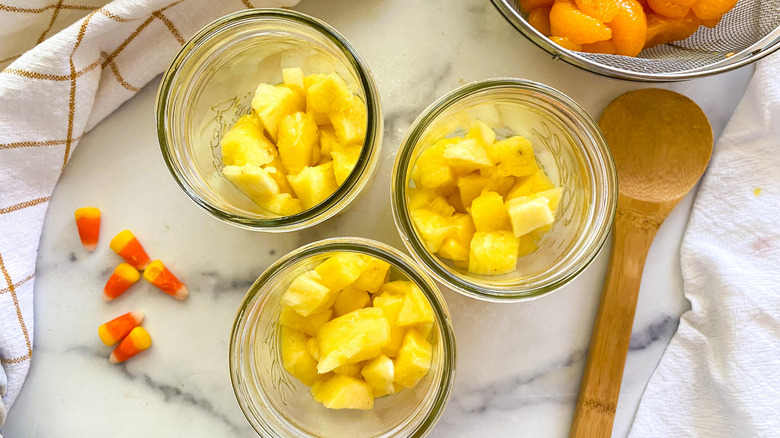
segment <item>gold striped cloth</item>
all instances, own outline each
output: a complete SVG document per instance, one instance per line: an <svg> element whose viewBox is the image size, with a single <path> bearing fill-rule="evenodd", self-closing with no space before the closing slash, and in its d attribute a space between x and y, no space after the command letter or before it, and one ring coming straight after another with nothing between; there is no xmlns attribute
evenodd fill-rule
<svg viewBox="0 0 780 438"><path fill-rule="evenodd" d="M33 288L37 250L48 200L63 169L82 136L165 68L183 43L202 26L227 13L243 8L292 6L299 0L117 0L109 2L96 0L0 0L0 149L0 366L0 425L21 388L33 355Z"/></svg>

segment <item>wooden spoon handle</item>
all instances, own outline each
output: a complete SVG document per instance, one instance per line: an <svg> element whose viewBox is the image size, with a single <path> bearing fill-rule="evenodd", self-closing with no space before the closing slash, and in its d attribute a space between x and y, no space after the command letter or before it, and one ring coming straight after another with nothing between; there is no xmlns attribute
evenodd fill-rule
<svg viewBox="0 0 780 438"><path fill-rule="evenodd" d="M570 435L573 438L606 438L611 436L625 363L630 341L642 273L647 253L660 223L636 212L622 209L619 203L613 234L612 251L608 273L602 294L590 344L588 356Z"/></svg>

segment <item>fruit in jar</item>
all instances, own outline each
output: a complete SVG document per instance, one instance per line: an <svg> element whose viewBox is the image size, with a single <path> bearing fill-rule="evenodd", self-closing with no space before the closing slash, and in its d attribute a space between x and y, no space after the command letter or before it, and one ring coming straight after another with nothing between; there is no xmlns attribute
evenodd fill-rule
<svg viewBox="0 0 780 438"><path fill-rule="evenodd" d="M347 409L368 410L373 409L374 403L374 392L371 386L360 378L337 374L325 381L315 381L311 387L311 393L315 400L323 404L326 408L333 409Z"/></svg>
<svg viewBox="0 0 780 438"><path fill-rule="evenodd" d="M394 383L405 388L410 388L415 386L428 372L430 368L432 359L432 345L416 329L410 329L405 335L397 356L394 363Z"/></svg>

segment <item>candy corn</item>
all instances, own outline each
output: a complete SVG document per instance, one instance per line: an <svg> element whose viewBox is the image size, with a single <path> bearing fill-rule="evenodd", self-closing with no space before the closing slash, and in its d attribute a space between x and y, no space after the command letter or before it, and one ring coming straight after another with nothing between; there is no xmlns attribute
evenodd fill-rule
<svg viewBox="0 0 780 438"><path fill-rule="evenodd" d="M163 264L160 260L155 260L149 264L143 275L145 279L164 292L180 300L184 300L188 295L188 290Z"/></svg>
<svg viewBox="0 0 780 438"><path fill-rule="evenodd" d="M132 329L128 335L119 343L110 356L110 361L113 363L119 363L124 361L149 348L152 342L149 333L142 327L139 326Z"/></svg>
<svg viewBox="0 0 780 438"><path fill-rule="evenodd" d="M101 325L98 330L101 339L105 345L110 346L115 344L130 333L135 328L140 325L144 318L144 314L139 311L134 311L122 315Z"/></svg>
<svg viewBox="0 0 780 438"><path fill-rule="evenodd" d="M108 301L112 300L123 294L126 290L140 279L140 272L127 263L122 263L117 266L108 280L104 288L104 299Z"/></svg>
<svg viewBox="0 0 780 438"><path fill-rule="evenodd" d="M99 237L101 213L98 208L90 207L84 207L76 210L74 214L75 214L76 223L82 244L87 251L93 251L96 247Z"/></svg>
<svg viewBox="0 0 780 438"><path fill-rule="evenodd" d="M150 259L149 257L137 239L130 230L124 230L118 234L111 240L110 245L111 249L123 258L128 263L138 270L142 270L146 268L149 263Z"/></svg>

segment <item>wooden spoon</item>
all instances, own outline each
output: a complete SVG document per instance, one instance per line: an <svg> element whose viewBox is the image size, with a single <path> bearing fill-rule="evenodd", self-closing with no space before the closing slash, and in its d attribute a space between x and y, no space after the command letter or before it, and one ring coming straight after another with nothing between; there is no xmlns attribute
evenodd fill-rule
<svg viewBox="0 0 780 438"><path fill-rule="evenodd" d="M712 152L713 136L707 117L693 101L682 95L662 89L644 89L626 93L614 100L603 112L599 122L614 156L618 174L619 192L609 269L599 306L570 436L580 438L610 437L617 405L625 362L629 346L641 277L648 250L659 227L674 207L692 189L707 167Z"/></svg>

